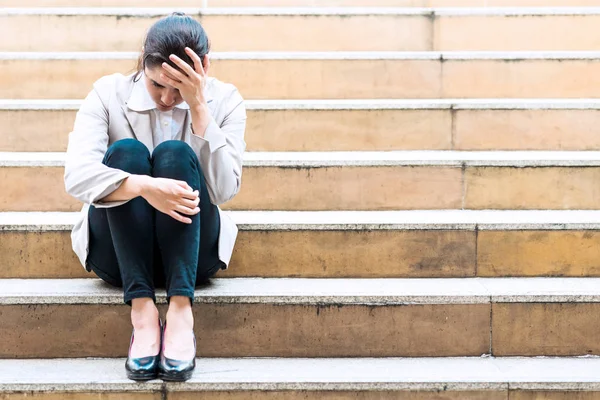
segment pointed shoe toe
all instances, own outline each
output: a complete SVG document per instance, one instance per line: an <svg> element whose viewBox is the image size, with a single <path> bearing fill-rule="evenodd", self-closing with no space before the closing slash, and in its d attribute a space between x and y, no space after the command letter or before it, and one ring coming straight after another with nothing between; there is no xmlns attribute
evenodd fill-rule
<svg viewBox="0 0 600 400"><path fill-rule="evenodd" d="M168 358L164 356L164 333L166 329L166 322L164 323L162 341L163 345L160 356L158 377L166 381L170 381L181 382L189 380L192 376L196 365L195 360L195 356L188 360L177 360ZM196 353L196 339L194 335L194 356Z"/></svg>
<svg viewBox="0 0 600 400"><path fill-rule="evenodd" d="M189 380L192 376L195 368L195 358L188 360L176 360L168 358L162 355L159 364L159 377L166 381L175 381L180 382Z"/></svg>
<svg viewBox="0 0 600 400"><path fill-rule="evenodd" d="M150 356L139 358L128 358L126 362L126 369L127 377L132 380L141 381L155 379L158 377L158 365L160 361L160 354L155 356Z"/></svg>

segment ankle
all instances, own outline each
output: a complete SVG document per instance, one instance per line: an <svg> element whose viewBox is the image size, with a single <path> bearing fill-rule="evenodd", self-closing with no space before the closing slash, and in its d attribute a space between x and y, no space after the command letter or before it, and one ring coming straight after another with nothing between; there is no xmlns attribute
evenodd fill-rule
<svg viewBox="0 0 600 400"><path fill-rule="evenodd" d="M141 298L132 300L131 321L133 326L137 329L143 329L152 327L157 326L157 322L159 317L159 312L151 298Z"/></svg>
<svg viewBox="0 0 600 400"><path fill-rule="evenodd" d="M193 328L193 315L192 310L191 303L188 297L178 296L172 296L170 300L169 307L166 314L166 321L170 321L171 325L181 325L179 324L191 325Z"/></svg>

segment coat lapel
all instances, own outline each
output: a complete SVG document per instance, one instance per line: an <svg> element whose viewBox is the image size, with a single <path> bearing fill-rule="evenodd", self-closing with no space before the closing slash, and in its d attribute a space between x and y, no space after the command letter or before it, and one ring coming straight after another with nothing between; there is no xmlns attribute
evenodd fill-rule
<svg viewBox="0 0 600 400"><path fill-rule="evenodd" d="M140 141L152 152L153 146L153 138L151 122L151 111L134 111L128 108L127 105L122 105L122 108L136 139Z"/></svg>

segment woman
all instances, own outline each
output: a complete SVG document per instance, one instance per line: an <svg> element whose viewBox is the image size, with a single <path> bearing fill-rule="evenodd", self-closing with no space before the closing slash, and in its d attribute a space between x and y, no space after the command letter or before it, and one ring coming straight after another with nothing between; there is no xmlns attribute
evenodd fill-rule
<svg viewBox="0 0 600 400"><path fill-rule="evenodd" d="M73 248L88 273L93 270L104 281L124 289L124 302L131 307L132 334L126 368L128 378L136 380L159 378L181 382L190 378L195 367L196 344L193 329L192 307L195 286L228 266L237 233L236 225L216 206L233 198L240 188L246 114L242 97L234 86L208 77L210 44L202 26L192 18L181 13L175 13L158 21L149 29L136 72L126 76L119 74L106 76L98 80L78 111L73 130L70 134L65 167L65 184L67 192L84 203L81 218L72 231ZM168 305L164 327L159 317L154 288L166 288Z"/></svg>

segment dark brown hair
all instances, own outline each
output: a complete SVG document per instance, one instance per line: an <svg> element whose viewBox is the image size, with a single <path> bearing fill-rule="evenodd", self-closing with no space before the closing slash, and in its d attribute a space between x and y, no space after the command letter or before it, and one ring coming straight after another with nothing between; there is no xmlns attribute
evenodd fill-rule
<svg viewBox="0 0 600 400"><path fill-rule="evenodd" d="M187 15L181 12L174 12L174 13L155 22L150 28L145 36L143 51L138 60L137 67L137 72L134 77L134 81L137 81L145 67L152 68L157 66L161 66L163 62L166 62L178 70L181 69L169 59L170 54L174 54L193 67L194 64L191 58L185 53L185 47L190 47L204 62L204 57L210 50L210 42L204 29L199 22Z"/></svg>

